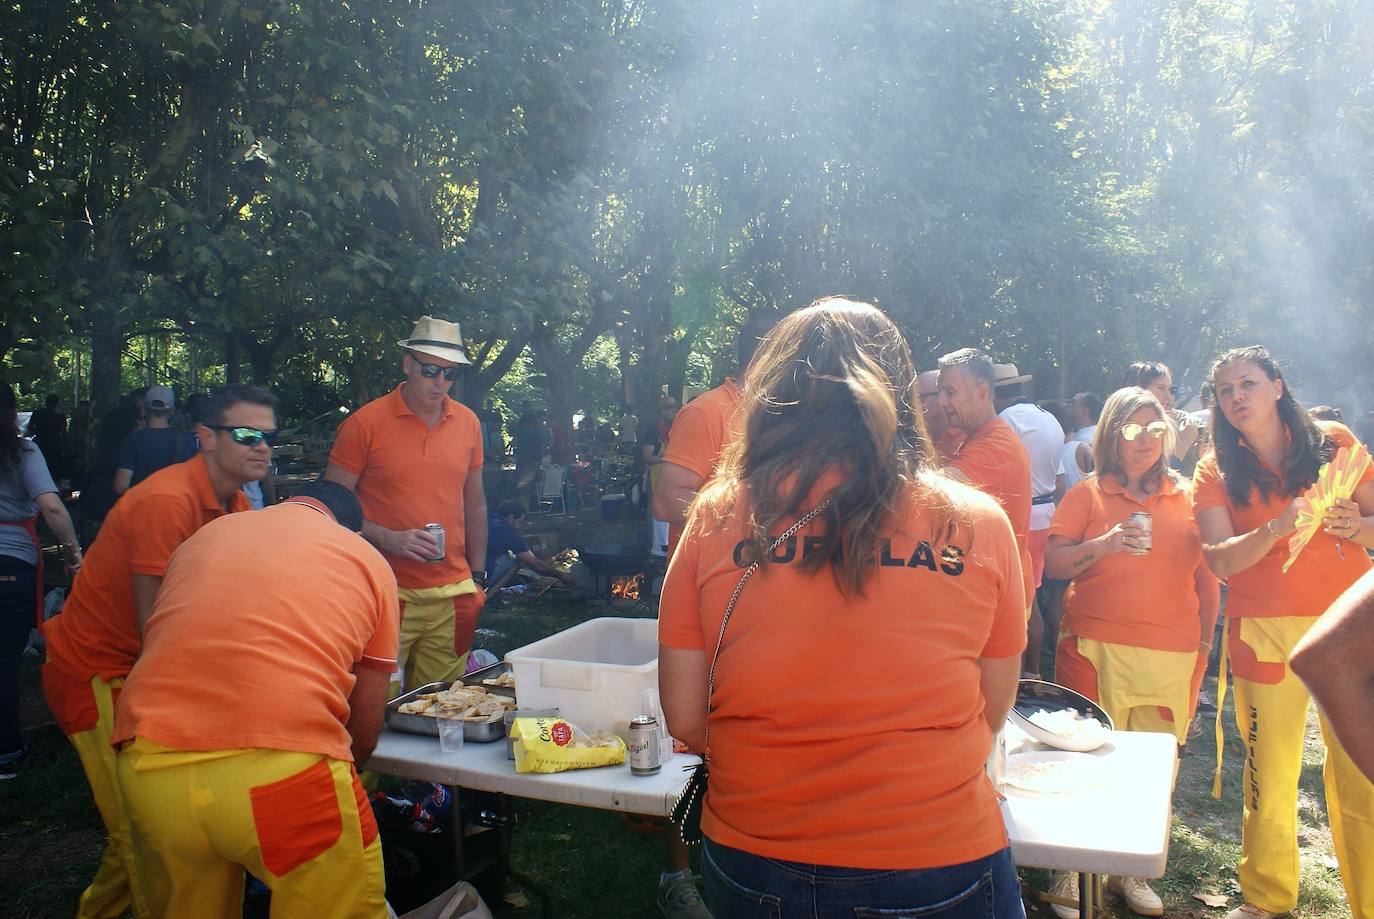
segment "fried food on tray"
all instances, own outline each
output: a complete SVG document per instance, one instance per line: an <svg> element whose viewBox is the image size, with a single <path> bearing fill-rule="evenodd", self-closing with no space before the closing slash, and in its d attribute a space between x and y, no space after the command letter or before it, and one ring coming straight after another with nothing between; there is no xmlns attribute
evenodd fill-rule
<svg viewBox="0 0 1374 919"><path fill-rule="evenodd" d="M506 711L515 707L515 701L506 697L488 694L483 688L475 686L465 687L458 683L448 689L434 693L423 693L410 702L403 703L396 709L399 713L424 715L430 717L440 717L475 722L491 722L501 719Z"/></svg>
<svg viewBox="0 0 1374 919"><path fill-rule="evenodd" d="M507 671L493 678L486 678L481 681L483 685L507 688L515 688L515 679L512 671Z"/></svg>

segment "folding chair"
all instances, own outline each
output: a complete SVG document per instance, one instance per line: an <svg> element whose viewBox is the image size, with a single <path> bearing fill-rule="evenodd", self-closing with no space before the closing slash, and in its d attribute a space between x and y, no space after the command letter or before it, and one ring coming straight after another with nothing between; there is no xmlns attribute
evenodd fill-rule
<svg viewBox="0 0 1374 919"><path fill-rule="evenodd" d="M547 508L544 513L553 514L555 504L559 506L558 514L567 514L567 509L564 482L565 471L564 467L555 465L545 468L539 496L540 509Z"/></svg>

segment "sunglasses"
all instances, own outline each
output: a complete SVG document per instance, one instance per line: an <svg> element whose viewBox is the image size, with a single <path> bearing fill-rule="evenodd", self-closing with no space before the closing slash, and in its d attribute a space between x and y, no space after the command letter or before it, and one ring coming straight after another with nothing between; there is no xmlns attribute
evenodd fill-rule
<svg viewBox="0 0 1374 919"><path fill-rule="evenodd" d="M1123 439L1129 442L1133 442L1143 433L1148 434L1152 439L1157 440L1161 439L1167 431L1168 427L1164 421L1158 420L1143 426L1134 422L1129 422L1121 426L1120 434Z"/></svg>
<svg viewBox="0 0 1374 919"><path fill-rule="evenodd" d="M269 446L274 445L280 432L276 430L265 431L252 427L209 424L204 426L213 430L228 432L236 444L252 447L264 442Z"/></svg>
<svg viewBox="0 0 1374 919"><path fill-rule="evenodd" d="M420 360L412 355L411 359L419 366L422 377L432 379L442 374L444 379L451 382L457 379L460 370L460 366L445 367L441 365L429 363Z"/></svg>

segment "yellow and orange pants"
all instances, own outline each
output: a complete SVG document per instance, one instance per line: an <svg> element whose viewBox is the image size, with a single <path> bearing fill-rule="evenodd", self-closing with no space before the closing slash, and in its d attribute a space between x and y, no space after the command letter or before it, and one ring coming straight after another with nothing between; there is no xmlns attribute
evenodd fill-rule
<svg viewBox="0 0 1374 919"><path fill-rule="evenodd" d="M1238 876L1244 900L1271 912L1287 912L1297 905L1300 873L1297 821L1298 789L1310 695L1287 665L1288 654L1315 621L1316 617L1238 618L1230 621L1228 649L1234 681L1236 718L1246 750L1243 796L1242 853ZM1374 919L1374 785L1357 769L1322 719L1321 728L1327 748L1323 777L1333 842L1353 919Z"/></svg>
<svg viewBox="0 0 1374 919"><path fill-rule="evenodd" d="M408 690L431 682L456 680L464 674L480 610L485 598L472 578L453 584L424 589L400 588L401 616L398 646L398 672L392 679L392 697L403 687Z"/></svg>
<svg viewBox="0 0 1374 919"><path fill-rule="evenodd" d="M194 752L171 749L141 737L126 744L118 756L118 782L129 817L140 880L152 915L232 919L241 916L245 869L272 889L272 915L330 917L334 919L383 919L387 914L380 843L372 811L351 764L317 754L261 749Z"/></svg>
<svg viewBox="0 0 1374 919"><path fill-rule="evenodd" d="M84 682L69 676L48 663L41 669L45 696L57 722L78 754L96 805L107 832L107 842L95 876L79 899L77 919L114 919L130 909L136 919L152 916L135 880L137 876L129 825L116 779L116 753L109 743L114 720L114 702L123 679L105 680L96 676Z"/></svg>
<svg viewBox="0 0 1374 919"><path fill-rule="evenodd" d="M1056 679L1063 685L1099 703L1111 718L1117 730L1167 733L1172 734L1180 745L1185 744L1207 658L1201 653L1164 651L1080 637L1062 632L1056 654Z"/></svg>

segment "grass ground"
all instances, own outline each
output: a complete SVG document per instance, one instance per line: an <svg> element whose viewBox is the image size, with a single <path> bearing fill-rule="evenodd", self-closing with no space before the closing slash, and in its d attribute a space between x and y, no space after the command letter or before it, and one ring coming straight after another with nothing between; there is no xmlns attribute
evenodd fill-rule
<svg viewBox="0 0 1374 919"><path fill-rule="evenodd" d="M71 916L80 892L94 872L103 844L103 832L78 761L42 703L36 659L27 659L24 667L25 713L29 751L18 779L0 784L0 914L21 918ZM628 830L617 814L538 802L519 802L514 867L536 880L552 897L555 914L563 919L608 919L657 915L654 900L661 861L661 837ZM1223 893L1236 906L1242 752L1227 701L1224 794L1219 803L1209 796L1216 751L1210 727L1191 743L1181 763L1176 790L1168 874L1153 885L1164 898L1167 916L1188 919L1224 916L1225 910L1207 907L1192 897L1196 893ZM1313 718L1304 757L1299 818L1304 883L1296 919L1343 919L1350 916L1334 861L1321 784L1322 747ZM602 606L558 601L550 595L531 607L518 602L483 612L479 644L499 654L597 615L628 615ZM538 915L537 900L528 895L529 905L491 904L499 919L526 919ZM1132 916L1109 894L1110 917ZM1044 872L1028 871L1025 879L1044 889ZM506 889L518 903L523 892L511 883ZM598 533L601 542L620 534Z"/></svg>

